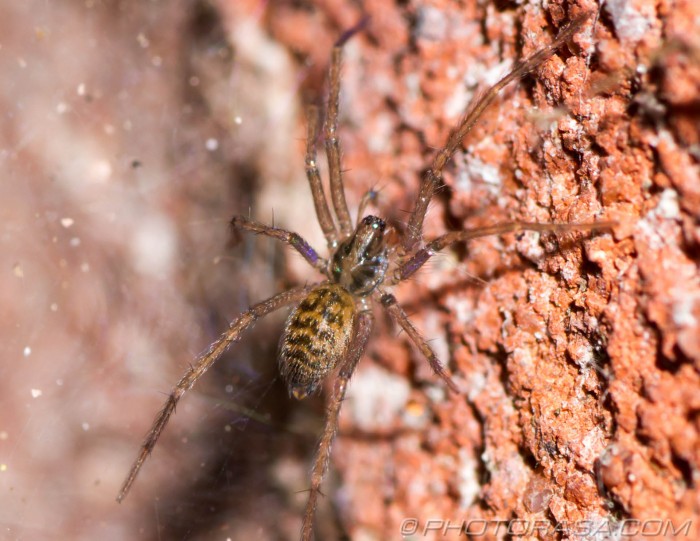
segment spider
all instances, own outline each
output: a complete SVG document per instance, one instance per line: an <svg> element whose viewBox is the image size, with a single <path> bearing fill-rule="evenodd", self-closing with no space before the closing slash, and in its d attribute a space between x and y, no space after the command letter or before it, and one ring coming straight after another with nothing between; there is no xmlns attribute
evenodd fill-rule
<svg viewBox="0 0 700 541"><path fill-rule="evenodd" d="M278 355L279 369L286 381L291 397L301 399L316 392L327 377L333 378L325 413L325 423L313 464L310 488L301 531L301 540L311 540L316 504L326 470L342 404L349 381L366 348L374 324L373 305L379 305L401 327L427 360L435 373L453 393L460 393L459 388L443 368L432 348L413 325L389 288L411 277L436 253L451 245L479 237L526 230L558 232L610 228L613 222L575 223L546 223L510 222L468 230L450 232L426 243L422 235L423 222L431 199L442 178L444 168L483 112L506 85L523 77L549 58L580 29L589 16L585 15L574 20L561 30L553 42L517 64L505 77L474 100L435 156L422 181L414 207L398 242L390 246L386 221L374 215L361 216L375 194L371 190L361 199L357 221L353 223L345 197L337 132L342 50L346 41L366 24L366 19L342 35L332 50L329 72L329 92L324 132L330 180L330 205L326 196L316 160L317 121L318 108L309 106L305 166L318 221L326 240L330 256L324 259L297 233L259 223L237 215L230 222L234 231L246 231L275 238L292 247L326 279L316 284L295 287L254 305L233 320L226 331L193 364L174 387L153 424L117 496L118 503L124 499L182 397L241 335L258 320L281 308L296 305L286 321Z"/></svg>

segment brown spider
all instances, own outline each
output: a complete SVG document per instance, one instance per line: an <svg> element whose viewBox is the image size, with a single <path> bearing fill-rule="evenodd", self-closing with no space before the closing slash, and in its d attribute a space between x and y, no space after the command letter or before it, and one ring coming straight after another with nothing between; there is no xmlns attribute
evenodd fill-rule
<svg viewBox="0 0 700 541"><path fill-rule="evenodd" d="M324 135L330 175L330 196L333 214L327 201L316 161L317 109L309 108L306 153L306 170L318 220L327 242L330 258L325 260L298 234L236 216L231 221L232 228L273 237L291 246L327 279L316 284L295 287L254 305L231 322L228 330L199 357L175 386L149 432L133 465L117 496L119 503L125 498L145 460L151 452L180 399L243 332L259 319L280 308L297 304L287 320L280 345L279 368L287 383L290 395L300 399L315 392L326 377L333 373L333 386L327 403L325 425L315 458L301 536L303 540L311 540L314 514L322 480L327 468L340 410L349 380L366 347L374 322L372 307L374 302L383 307L420 350L434 371L454 393L459 393L458 387L444 370L433 350L412 324L394 296L386 289L412 276L436 253L450 245L479 237L525 230L562 232L572 230L609 228L613 222L567 224L511 222L469 230L450 232L426 243L422 236L422 227L429 203L449 160L483 112L505 86L527 74L546 60L579 30L588 17L583 15L564 27L552 43L516 65L505 77L474 100L435 158L422 181L416 202L398 246L389 247L384 220L371 214L360 219L374 192L367 194L360 203L357 223L353 224L345 197L337 132L342 46L365 22L344 34L333 47L329 75L330 86Z"/></svg>

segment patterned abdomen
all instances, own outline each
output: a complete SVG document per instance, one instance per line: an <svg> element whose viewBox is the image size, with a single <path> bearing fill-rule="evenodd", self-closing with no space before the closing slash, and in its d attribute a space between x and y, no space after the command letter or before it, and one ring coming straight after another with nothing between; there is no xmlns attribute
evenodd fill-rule
<svg viewBox="0 0 700 541"><path fill-rule="evenodd" d="M353 296L339 284L323 284L310 292L288 317L280 344L279 361L280 371L287 382L290 394L299 399L313 393L323 379L345 356L353 329L355 310Z"/></svg>

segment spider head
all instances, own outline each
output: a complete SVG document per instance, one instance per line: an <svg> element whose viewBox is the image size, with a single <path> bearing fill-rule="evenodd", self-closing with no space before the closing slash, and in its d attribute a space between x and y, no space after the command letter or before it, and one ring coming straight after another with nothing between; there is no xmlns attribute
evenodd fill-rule
<svg viewBox="0 0 700 541"><path fill-rule="evenodd" d="M339 245L331 260L331 273L333 280L341 285L351 293L360 296L368 295L378 285L382 282L386 271L388 262L385 235L386 224L382 219L371 215L366 217L358 224L354 233Z"/></svg>

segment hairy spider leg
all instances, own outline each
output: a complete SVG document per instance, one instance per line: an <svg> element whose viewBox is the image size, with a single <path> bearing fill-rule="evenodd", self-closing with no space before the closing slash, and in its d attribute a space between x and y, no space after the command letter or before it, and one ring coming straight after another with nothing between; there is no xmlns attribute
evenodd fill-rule
<svg viewBox="0 0 700 541"><path fill-rule="evenodd" d="M338 237L338 232L327 202L322 183L317 163L316 144L318 134L319 108L313 105L308 107L307 112L307 131L305 165L306 174L310 187L318 221L327 242L327 246L331 249L337 245Z"/></svg>
<svg viewBox="0 0 700 541"><path fill-rule="evenodd" d="M377 291L373 296L389 314L394 322L402 328L428 361L432 369L446 384L450 390L456 393L460 392L453 380L447 374L441 364L437 356L427 342L413 325L393 294Z"/></svg>
<svg viewBox="0 0 700 541"><path fill-rule="evenodd" d="M310 541L312 537L314 516L318 497L323 479L328 468L331 446L337 430L339 415L349 381L359 361L363 354L373 327L374 318L370 310L365 310L358 314L355 323L353 333L346 358L343 362L334 383L332 392L328 400L323 434L320 440L314 462L311 478L311 484L302 526L301 537L302 541Z"/></svg>
<svg viewBox="0 0 700 541"><path fill-rule="evenodd" d="M337 135L340 81L340 74L342 58L342 45L337 45L333 48L329 73L329 93L324 131L325 139L325 145L328 162L330 182L331 198L342 235L346 237L352 234L352 222L344 191L341 167L340 148L340 143Z"/></svg>
<svg viewBox="0 0 700 541"><path fill-rule="evenodd" d="M501 90L510 83L525 76L548 59L578 31L589 18L590 14L585 14L575 19L562 29L552 43L538 51L526 59L519 61L507 75L471 102L459 123L451 132L444 147L437 153L430 168L423 177L415 205L413 210L409 217L407 229L402 243L403 253L411 253L422 238L423 222L430 202L436 188L442 178L443 170L464 138L472 129L484 111L493 101Z"/></svg>
<svg viewBox="0 0 700 541"><path fill-rule="evenodd" d="M234 216L230 223L232 229L236 230L240 229L271 237L281 241L292 247L299 252L310 265L325 274L328 264L327 260L319 256L316 252L303 237L294 232L289 231L260 223L246 218L242 216Z"/></svg>
<svg viewBox="0 0 700 541"><path fill-rule="evenodd" d="M409 259L403 262L395 271L390 285L394 285L410 277L417 271L434 255L448 246L460 242L466 242L473 239L482 237L522 231L551 232L564 232L585 230L590 231L610 229L618 223L614 221L600 221L585 223L549 223L509 222L466 230L447 233L427 243L425 247L419 250Z"/></svg>
<svg viewBox="0 0 700 541"><path fill-rule="evenodd" d="M301 286L285 291L252 306L232 321L227 331L203 353L185 373L171 392L162 409L156 417L142 445L138 455L117 496L117 501L121 503L128 493L143 464L152 451L180 399L206 372L221 356L233 342L237 341L243 332L259 319L278 309L302 300L313 288L309 286Z"/></svg>
<svg viewBox="0 0 700 541"><path fill-rule="evenodd" d="M331 55L331 60L329 70L329 92L324 130L326 151L329 169L331 199L343 238L351 235L353 231L353 226L346 199L343 183L341 165L341 150L337 132L338 124L340 81L343 47L350 38L365 27L370 18L366 15L353 27L344 32L334 45Z"/></svg>

